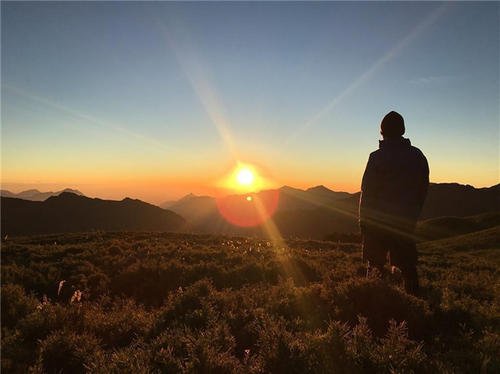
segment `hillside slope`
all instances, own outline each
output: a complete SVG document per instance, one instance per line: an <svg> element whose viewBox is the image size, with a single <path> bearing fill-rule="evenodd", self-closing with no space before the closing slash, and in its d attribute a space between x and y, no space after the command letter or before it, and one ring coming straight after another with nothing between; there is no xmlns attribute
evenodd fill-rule
<svg viewBox="0 0 500 374"><path fill-rule="evenodd" d="M416 233L419 238L426 240L437 240L482 230L494 227L500 224L500 212L492 212L473 216L465 217L458 217L448 216L429 219L419 222Z"/></svg>
<svg viewBox="0 0 500 374"><path fill-rule="evenodd" d="M470 233L451 237L443 239L425 242L420 245L423 250L454 250L458 251L467 250L473 251L487 249L493 249L497 250L500 249L500 225L491 228Z"/></svg>

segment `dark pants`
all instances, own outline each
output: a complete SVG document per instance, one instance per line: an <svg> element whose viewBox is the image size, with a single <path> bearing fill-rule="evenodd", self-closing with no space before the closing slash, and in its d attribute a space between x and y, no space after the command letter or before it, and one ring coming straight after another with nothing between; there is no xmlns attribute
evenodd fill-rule
<svg viewBox="0 0 500 374"><path fill-rule="evenodd" d="M397 232L386 230L369 230L363 233L363 260L368 262L368 268L376 268L383 276L384 272L384 266L387 260L387 255L389 255L389 261L391 265L396 267L401 270L404 281L405 290L411 294L416 295L419 289L418 278L416 267L417 263L417 251L415 242L413 236L413 231L406 230Z"/></svg>

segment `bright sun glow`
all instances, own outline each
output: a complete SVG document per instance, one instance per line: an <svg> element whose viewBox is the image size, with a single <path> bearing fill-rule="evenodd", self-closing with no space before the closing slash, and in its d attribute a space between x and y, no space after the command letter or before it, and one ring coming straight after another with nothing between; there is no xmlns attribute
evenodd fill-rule
<svg viewBox="0 0 500 374"><path fill-rule="evenodd" d="M249 186L253 183L254 179L254 173L247 167L243 167L237 171L236 175L236 179L237 181L240 185Z"/></svg>
<svg viewBox="0 0 500 374"><path fill-rule="evenodd" d="M275 188L276 184L270 180L268 175L266 175L265 171L254 164L250 163L237 162L232 168L228 170L226 174L217 182L217 186L223 191L223 195L235 193L238 194L248 194L254 192L263 191L263 190ZM247 199L248 202L253 200Z"/></svg>

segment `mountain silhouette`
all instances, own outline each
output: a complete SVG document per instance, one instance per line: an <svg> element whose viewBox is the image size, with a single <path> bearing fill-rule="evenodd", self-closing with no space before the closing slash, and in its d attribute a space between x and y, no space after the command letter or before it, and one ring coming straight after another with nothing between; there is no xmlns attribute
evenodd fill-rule
<svg viewBox="0 0 500 374"><path fill-rule="evenodd" d="M175 213L141 201L128 198L118 201L94 199L67 192L63 192L57 196L53 196L44 201L32 201L15 198L1 197L2 206L1 225L2 235L24 235L48 233L54 233L75 232L97 230L116 231L178 231L184 229L185 221L182 217Z"/></svg>
<svg viewBox="0 0 500 374"><path fill-rule="evenodd" d="M301 237L322 238L334 232L355 232L357 228L357 207L351 205L349 200L345 200L355 195L345 192L335 192L323 186L317 186L306 190L302 190L288 186L284 186L276 190L268 190L250 194L232 195L225 198L233 201L233 204L243 206L247 205L246 198L250 195L261 200L265 200L267 195L273 191L279 191L279 198L276 211L273 216L273 222L284 237ZM189 231L218 234L262 236L265 231L262 226L254 227L241 227L228 223L219 211L216 198L208 196L198 196L189 194L175 202L162 205L184 217L188 222Z"/></svg>
<svg viewBox="0 0 500 374"><path fill-rule="evenodd" d="M431 183L429 187L429 192L421 215L421 219L426 219L444 216L454 216L461 217L475 215L488 212L500 211L500 184L487 188L475 188L470 185L463 185L456 183L443 183L437 184Z"/></svg>
<svg viewBox="0 0 500 374"><path fill-rule="evenodd" d="M174 202L168 202L162 205L165 209L137 200L127 198L120 201L93 199L69 192L60 191L42 201L31 201L7 197L2 190L2 234L17 235L95 230L124 231L186 231L200 233L251 236L265 236L265 226L242 227L231 223L220 213L220 201L213 197L189 194ZM269 194L278 194L279 198L272 216L273 222L282 236L320 239L350 236L358 232L358 206L360 193L335 192L324 186L317 186L305 190L284 186L276 190L269 190L251 194L231 195L224 198L225 204L245 213L255 213L255 209L248 201L249 196L264 201ZM450 233L469 233L467 227L485 227L491 219L496 220L495 215L484 218L459 218L479 215L490 212L500 212L500 185L482 189L455 183L431 184L421 217L420 232L423 236L431 238L444 238ZM21 195L32 198L44 194L37 190L24 191Z"/></svg>
<svg viewBox="0 0 500 374"><path fill-rule="evenodd" d="M347 198L351 196L352 194L345 192L339 192L333 191L322 185L321 185L310 188L309 187L306 191L307 193L312 194L319 197L319 198L331 200L338 200Z"/></svg>
<svg viewBox="0 0 500 374"><path fill-rule="evenodd" d="M83 193L75 189L66 188L62 190L54 192L50 191L51 192L42 192L37 189L31 189L23 191L19 193L13 193L7 190L0 190L0 195L3 197L17 198L26 200L37 201L44 201L48 198L52 196L57 196L62 193L67 192L83 196Z"/></svg>

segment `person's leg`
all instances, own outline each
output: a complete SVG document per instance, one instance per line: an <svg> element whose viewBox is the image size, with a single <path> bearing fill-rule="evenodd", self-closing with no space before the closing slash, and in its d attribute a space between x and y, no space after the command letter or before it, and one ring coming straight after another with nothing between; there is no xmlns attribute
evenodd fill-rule
<svg viewBox="0 0 500 374"><path fill-rule="evenodd" d="M386 275L386 271L384 267L387 257L387 250L383 240L381 240L380 236L372 234L367 234L363 236L363 260L367 262L367 269L366 276L371 277L378 273L380 277L384 277Z"/></svg>
<svg viewBox="0 0 500 374"><path fill-rule="evenodd" d="M419 284L417 271L416 266L416 264L413 264L401 269L404 282L404 287L406 292L412 295L417 296L419 295Z"/></svg>
<svg viewBox="0 0 500 374"><path fill-rule="evenodd" d="M391 265L398 267L401 271L404 283L405 292L417 296L419 292L419 285L417 269L417 251L415 242L411 236L412 235L405 235L398 238L390 252L390 259Z"/></svg>

